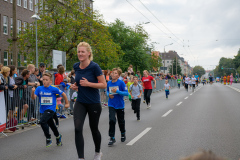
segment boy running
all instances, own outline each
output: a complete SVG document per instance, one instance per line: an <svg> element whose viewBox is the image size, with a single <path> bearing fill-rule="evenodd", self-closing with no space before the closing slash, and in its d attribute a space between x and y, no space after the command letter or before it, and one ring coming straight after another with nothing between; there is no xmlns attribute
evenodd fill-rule
<svg viewBox="0 0 240 160"><path fill-rule="evenodd" d="M164 88L166 96L166 99L168 99L168 95L170 94L170 83L169 85L168 80L165 80Z"/></svg>
<svg viewBox="0 0 240 160"><path fill-rule="evenodd" d="M136 112L137 120L140 121L140 107L141 99L142 91L142 87L138 82L138 78L136 75L134 78L133 76L133 81L134 83L130 86L129 90L130 96L131 94L132 104L132 108L134 111L135 114Z"/></svg>
<svg viewBox="0 0 240 160"><path fill-rule="evenodd" d="M178 86L179 90L180 89L181 81L181 76L179 75L177 80Z"/></svg>
<svg viewBox="0 0 240 160"><path fill-rule="evenodd" d="M66 102L65 107L67 108L69 107L69 103L68 103L66 94L62 92L62 91L55 87L51 86L52 82L52 75L49 73L44 73L42 79L43 77L43 86L40 86L35 90L34 86L32 89L31 98L34 99L38 96L39 98L40 106L40 110L41 116L40 123L43 131L46 137L46 147L50 147L52 143L51 136L51 135L49 132L49 127L50 127L56 137L56 142L58 146L61 146L62 144L61 140L62 136L63 135L59 134L58 130L53 121L53 117L56 111L56 94L63 95L63 97Z"/></svg>
<svg viewBox="0 0 240 160"><path fill-rule="evenodd" d="M192 91L193 93L196 86L196 79L194 75L192 75Z"/></svg>
<svg viewBox="0 0 240 160"><path fill-rule="evenodd" d="M125 126L125 122L124 113L125 115L124 108L125 104L124 103L124 96L128 96L128 90L124 82L120 80L119 81L120 74L121 76L122 70L119 68L114 68L112 71L112 80L107 83L107 96L109 96L108 104L109 108L109 132L110 140L108 144L110 146L111 146L116 142L115 137L115 131L116 119L116 115L117 113L117 117L119 125L119 126L121 133L121 140L123 143L126 139L125 131L126 133Z"/></svg>

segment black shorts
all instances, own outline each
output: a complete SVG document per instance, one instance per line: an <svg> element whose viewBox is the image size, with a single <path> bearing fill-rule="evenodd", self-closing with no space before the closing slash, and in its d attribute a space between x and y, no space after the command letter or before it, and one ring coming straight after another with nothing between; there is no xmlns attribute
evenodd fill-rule
<svg viewBox="0 0 240 160"><path fill-rule="evenodd" d="M195 87L195 84L192 84L192 87Z"/></svg>
<svg viewBox="0 0 240 160"><path fill-rule="evenodd" d="M195 81L198 83L198 80Z"/></svg>

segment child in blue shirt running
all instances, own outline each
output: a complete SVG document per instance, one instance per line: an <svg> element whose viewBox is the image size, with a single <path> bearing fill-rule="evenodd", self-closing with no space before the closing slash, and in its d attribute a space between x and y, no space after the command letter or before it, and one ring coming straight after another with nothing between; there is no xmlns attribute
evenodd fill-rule
<svg viewBox="0 0 240 160"><path fill-rule="evenodd" d="M165 89L166 99L168 99L168 95L170 94L170 83L169 85L168 80L165 80L164 89Z"/></svg>
<svg viewBox="0 0 240 160"><path fill-rule="evenodd" d="M62 92L62 91L55 87L51 86L52 82L52 75L49 73L44 73L42 79L43 77L43 86L40 86L35 90L34 86L32 89L31 98L34 99L38 96L39 97L40 107L40 111L41 115L40 122L42 129L46 137L46 147L50 147L52 143L51 136L51 135L49 132L49 127L50 127L56 137L56 140L57 146L61 146L62 144L62 140L61 142L62 135L60 134L59 133L57 128L54 122L53 121L53 117L56 111L56 94L62 95L65 101L66 101L65 108L67 108L70 106L69 105L66 94Z"/></svg>
<svg viewBox="0 0 240 160"><path fill-rule="evenodd" d="M128 96L128 90L124 82L120 80L119 81L120 74L121 76L122 70L119 68L114 68L112 71L111 78L112 76L112 80L107 83L107 96L109 96L108 104L109 108L109 132L110 140L108 144L110 146L111 146L116 142L115 137L115 132L116 118L116 114L118 120L119 126L121 133L121 140L123 143L126 139L125 121L124 114L125 114L124 109L125 104L124 103L124 96Z"/></svg>

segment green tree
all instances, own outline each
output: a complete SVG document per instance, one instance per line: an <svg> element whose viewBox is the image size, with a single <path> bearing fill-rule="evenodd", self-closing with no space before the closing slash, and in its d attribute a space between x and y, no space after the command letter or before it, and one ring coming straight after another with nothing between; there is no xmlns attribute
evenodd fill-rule
<svg viewBox="0 0 240 160"><path fill-rule="evenodd" d="M169 73L172 73L173 71L173 75L177 75L175 74L181 75L182 73L181 66L180 68L180 64L178 61L177 66L177 74L176 71L176 62L177 62L176 58L172 61L172 65L170 65L169 69ZM173 70L172 68L173 66Z"/></svg>
<svg viewBox="0 0 240 160"><path fill-rule="evenodd" d="M240 50L239 48L238 54L235 56L234 57L233 62L236 69L240 70Z"/></svg>
<svg viewBox="0 0 240 160"><path fill-rule="evenodd" d="M65 51L67 56L67 68L68 70L72 69L73 64L78 61L77 54L76 56L78 43L83 41L87 42L92 46L94 58L94 61L98 63L102 69L107 69L108 67L118 63L119 59L118 55L120 48L118 45L113 42L104 21L98 13L93 11L89 8L85 8L82 3L78 0L64 0L62 3L57 0L49 0L44 2L44 4L39 5L43 7L39 12L40 20L38 20L38 42L39 58L39 62L44 62L48 64L52 64L52 50L58 50ZM19 36L18 43L18 47L21 54L27 57L27 62L35 62L35 43L35 25L31 26L33 27L29 26Z"/></svg>
<svg viewBox="0 0 240 160"><path fill-rule="evenodd" d="M193 74L197 73L199 76L199 77L203 77L201 76L205 74L205 69L201 66L195 66L193 69Z"/></svg>
<svg viewBox="0 0 240 160"><path fill-rule="evenodd" d="M118 19L116 19L115 22L110 24L109 27L109 31L112 37L114 42L120 46L122 52L119 52L120 61L119 66L120 67L121 67L123 71L126 71L129 65L132 64L134 68L135 71L140 70L151 70L152 65L151 62L152 61L151 54L147 54L147 49L146 51L147 46L148 34L143 28L140 24L136 25L134 28L124 25L126 24Z"/></svg>

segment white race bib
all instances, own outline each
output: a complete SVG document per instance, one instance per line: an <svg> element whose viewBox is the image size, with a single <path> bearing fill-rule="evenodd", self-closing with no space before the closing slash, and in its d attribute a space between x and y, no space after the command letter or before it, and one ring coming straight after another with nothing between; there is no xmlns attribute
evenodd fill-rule
<svg viewBox="0 0 240 160"><path fill-rule="evenodd" d="M53 97L41 97L41 105L52 105L52 101Z"/></svg>
<svg viewBox="0 0 240 160"><path fill-rule="evenodd" d="M112 90L112 89L117 88L115 89L119 90L119 86L112 86L114 87L109 87L109 93L113 95L114 94L118 94L117 93L113 93Z"/></svg>

